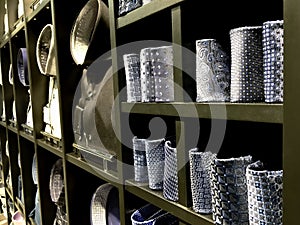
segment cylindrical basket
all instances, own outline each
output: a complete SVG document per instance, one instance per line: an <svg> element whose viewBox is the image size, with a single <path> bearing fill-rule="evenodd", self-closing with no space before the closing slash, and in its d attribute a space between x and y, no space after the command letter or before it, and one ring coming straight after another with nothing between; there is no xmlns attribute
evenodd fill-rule
<svg viewBox="0 0 300 225"><path fill-rule="evenodd" d="M262 224L283 225L282 215L283 216L282 208L283 200L282 196L283 186L283 170L273 171L268 171L263 168L263 164L259 161L247 166L246 175L247 179L248 195L249 219L250 225Z"/></svg>
<svg viewBox="0 0 300 225"><path fill-rule="evenodd" d="M226 53L222 48L220 44L214 39L204 39L196 41L196 74L197 96L196 102L209 102L230 101L230 60Z"/></svg>
<svg viewBox="0 0 300 225"><path fill-rule="evenodd" d="M165 162L165 156L164 149L165 139L161 139L151 140L146 139L145 143L146 151L146 158L148 170L149 187L150 189L159 190L163 189L164 170Z"/></svg>
<svg viewBox="0 0 300 225"><path fill-rule="evenodd" d="M134 177L136 182L147 182L148 180L148 172L146 156L146 150L145 143L146 139L142 139L135 137L134 136L132 140L133 142L133 146L134 166Z"/></svg>
<svg viewBox="0 0 300 225"><path fill-rule="evenodd" d="M231 102L264 102L264 88L263 65L262 31L262 26L251 26L249 27L243 27L237 28L230 30L231 52Z"/></svg>
<svg viewBox="0 0 300 225"><path fill-rule="evenodd" d="M283 102L283 83L284 79L283 64L284 53L283 20L278 20L276 21L268 21L263 23L263 54L264 84L265 102L270 103Z"/></svg>
<svg viewBox="0 0 300 225"><path fill-rule="evenodd" d="M141 87L140 66L140 58L138 54L125 54L123 56L125 71L126 78L127 96L127 102L140 102L141 100Z"/></svg>
<svg viewBox="0 0 300 225"><path fill-rule="evenodd" d="M209 152L200 152L197 147L189 151L190 169L190 174L191 186L192 196L193 210L198 213L202 213L207 214L212 213L212 201L210 181L209 175L211 167L212 161L216 158L216 154Z"/></svg>
<svg viewBox="0 0 300 225"><path fill-rule="evenodd" d="M177 158L177 149L173 147L171 141L166 141L165 146L165 164L164 173L163 190L163 194L164 198L165 198L172 201L178 201L178 179Z"/></svg>
<svg viewBox="0 0 300 225"><path fill-rule="evenodd" d="M247 194L246 172L246 168L252 161L252 156L245 156L245 157L225 159L214 159L212 164L210 176L212 195L212 203L213 219L216 225L221 225L225 224L232 225L249 225L248 203Z"/></svg>

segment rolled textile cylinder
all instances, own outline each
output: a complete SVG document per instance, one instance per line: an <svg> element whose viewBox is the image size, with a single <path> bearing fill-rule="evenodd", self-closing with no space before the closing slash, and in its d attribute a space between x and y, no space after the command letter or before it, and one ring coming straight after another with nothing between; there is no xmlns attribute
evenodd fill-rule
<svg viewBox="0 0 300 225"><path fill-rule="evenodd" d="M132 140L133 144L133 148L134 164L134 178L136 182L148 182L148 171L146 155L146 149L145 145L146 139L137 138L135 135Z"/></svg>

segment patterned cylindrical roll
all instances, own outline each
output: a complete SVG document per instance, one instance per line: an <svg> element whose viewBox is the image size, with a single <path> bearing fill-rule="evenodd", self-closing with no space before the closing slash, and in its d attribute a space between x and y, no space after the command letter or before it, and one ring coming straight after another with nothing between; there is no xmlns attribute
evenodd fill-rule
<svg viewBox="0 0 300 225"><path fill-rule="evenodd" d="M220 44L214 39L203 39L196 41L196 74L197 96L196 102L209 102L230 101L230 59L222 48Z"/></svg>
<svg viewBox="0 0 300 225"><path fill-rule="evenodd" d="M279 20L277 21L268 21L263 23L263 60L264 84L265 102L269 103L278 102L283 102L283 83L284 79L283 66L284 43L283 32L284 34L283 27L283 20Z"/></svg>
<svg viewBox="0 0 300 225"><path fill-rule="evenodd" d="M231 102L264 102L264 89L263 66L262 32L262 26L252 26L250 27L243 27L237 28L230 30L231 52Z"/></svg>
<svg viewBox="0 0 300 225"><path fill-rule="evenodd" d="M134 177L136 182L147 182L148 180L148 172L146 156L145 139L141 139L136 137L133 137L132 142L133 140L133 146L134 166Z"/></svg>
<svg viewBox="0 0 300 225"><path fill-rule="evenodd" d="M164 176L163 191L163 195L166 199L174 201L178 201L178 180L177 159L177 149L171 146L171 141L166 141L165 146L165 161Z"/></svg>
<svg viewBox="0 0 300 225"><path fill-rule="evenodd" d="M119 10L118 12L119 16L120 16L132 11L137 8L141 6L142 6L142 0L119 0Z"/></svg>
<svg viewBox="0 0 300 225"><path fill-rule="evenodd" d="M152 71L151 52L151 48L145 48L141 50L140 55L140 66L141 82L142 102L154 102L155 100L155 83L154 76Z"/></svg>
<svg viewBox="0 0 300 225"><path fill-rule="evenodd" d="M147 138L145 142L146 152L146 158L148 170L149 187L150 189L159 190L163 189L164 168L165 162L164 148L165 140L163 139L151 140L147 140Z"/></svg>
<svg viewBox="0 0 300 225"><path fill-rule="evenodd" d="M283 186L283 170L273 171L268 171L263 168L263 164L259 161L252 164L250 164L247 168L246 172L248 192L248 197L249 217L250 225L262 224L283 225L283 215L282 208L283 200L282 196Z"/></svg>
<svg viewBox="0 0 300 225"><path fill-rule="evenodd" d="M154 78L155 86L155 101L158 102L167 102L174 101L174 86L173 63L173 50L172 46L161 46L163 47L151 48L151 54L152 70Z"/></svg>
<svg viewBox="0 0 300 225"><path fill-rule="evenodd" d="M212 161L216 158L216 154L209 152L200 152L197 147L189 151L190 169L190 174L191 186L192 196L193 210L199 213L203 213L207 214L212 213L212 203L211 188L210 183L209 172L211 168Z"/></svg>
<svg viewBox="0 0 300 225"><path fill-rule="evenodd" d="M125 54L123 56L125 71L126 78L127 94L127 102L140 102L141 100L141 86L140 67L140 59L138 54Z"/></svg>
<svg viewBox="0 0 300 225"><path fill-rule="evenodd" d="M249 225L248 203L247 194L246 172L246 168L252 161L252 156L245 156L245 157L225 159L214 159L212 164L210 176L212 195L212 203L213 219L216 225L221 225L225 224L232 225Z"/></svg>

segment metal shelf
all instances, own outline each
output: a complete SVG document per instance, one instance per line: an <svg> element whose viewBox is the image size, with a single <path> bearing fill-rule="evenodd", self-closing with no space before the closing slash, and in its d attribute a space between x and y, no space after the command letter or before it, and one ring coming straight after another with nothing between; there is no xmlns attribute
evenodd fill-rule
<svg viewBox="0 0 300 225"><path fill-rule="evenodd" d="M43 139L38 139L37 142L39 146L53 153L59 157L63 158L61 157L63 157L63 153L61 149L61 148L54 146L53 146L49 143L47 142Z"/></svg>
<svg viewBox="0 0 300 225"><path fill-rule="evenodd" d="M50 0L43 0L40 4L38 0L37 3L38 1L38 4L34 10L27 16L26 15L27 19L27 23L28 22L35 18L41 11L45 10L49 10L50 8Z"/></svg>
<svg viewBox="0 0 300 225"><path fill-rule="evenodd" d="M273 123L283 123L283 104L276 104L254 103L193 103L195 102L187 103L176 102L168 103L127 103L123 102L121 105L121 111L127 113L152 114L166 116L184 117L191 118L223 119L229 120L248 121L256 122Z"/></svg>

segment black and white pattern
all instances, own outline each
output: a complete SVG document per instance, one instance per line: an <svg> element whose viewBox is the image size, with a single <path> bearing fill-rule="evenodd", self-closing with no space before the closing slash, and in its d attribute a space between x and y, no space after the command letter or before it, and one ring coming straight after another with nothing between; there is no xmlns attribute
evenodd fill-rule
<svg viewBox="0 0 300 225"><path fill-rule="evenodd" d="M162 190L163 188L164 173L165 161L165 151L164 147L165 143L165 139L149 140L148 139L145 141L146 153L146 157L148 170L149 188L151 189L158 190Z"/></svg>
<svg viewBox="0 0 300 225"><path fill-rule="evenodd" d="M283 216L282 208L283 200L282 196L283 186L283 170L273 171L265 170L262 163L258 161L247 166L247 171L246 175L247 179L248 195L249 219L250 225L264 224L265 225L283 225L282 215Z"/></svg>
<svg viewBox="0 0 300 225"><path fill-rule="evenodd" d="M209 152L200 152L197 147L189 151L190 168L190 172L191 188L192 194L193 210L198 213L202 213L207 214L212 213L212 201L210 181L210 177L209 177L212 161L216 158L216 154Z"/></svg>
<svg viewBox="0 0 300 225"><path fill-rule="evenodd" d="M220 44L214 39L203 39L196 41L196 74L197 96L196 102L207 102L230 101L230 59L222 48Z"/></svg>
<svg viewBox="0 0 300 225"><path fill-rule="evenodd" d="M146 150L145 143L146 139L142 139L135 137L134 137L132 141L133 141L133 146L134 166L134 173L135 181L138 182L148 182L148 172L146 156Z"/></svg>
<svg viewBox="0 0 300 225"><path fill-rule="evenodd" d="M139 7L142 6L143 3L142 0L119 0L119 8L118 12L119 16L125 15L125 14L130 12Z"/></svg>
<svg viewBox="0 0 300 225"><path fill-rule="evenodd" d="M268 103L283 102L283 83L284 79L283 64L284 43L283 36L284 31L283 28L283 20L276 21L268 21L263 23L263 53L264 85L265 101Z"/></svg>
<svg viewBox="0 0 300 225"><path fill-rule="evenodd" d="M127 93L127 102L140 102L141 100L141 87L140 66L140 58L138 54L131 53L133 54L127 54L123 55L126 79Z"/></svg>
<svg viewBox="0 0 300 225"><path fill-rule="evenodd" d="M232 225L249 225L248 203L246 175L246 169L248 165L252 162L252 156L245 156L245 157L225 159L214 159L211 168L210 178L211 183L212 197L212 203L213 219L216 225L221 225L225 224Z"/></svg>
<svg viewBox="0 0 300 225"><path fill-rule="evenodd" d="M165 166L164 170L163 191L163 195L166 199L174 201L178 201L178 179L177 158L177 149L173 147L171 141L166 141L165 144Z"/></svg>
<svg viewBox="0 0 300 225"><path fill-rule="evenodd" d="M230 30L231 52L231 102L264 102L264 87L263 64L262 32L262 26L251 26L249 27L243 27L237 28Z"/></svg>

